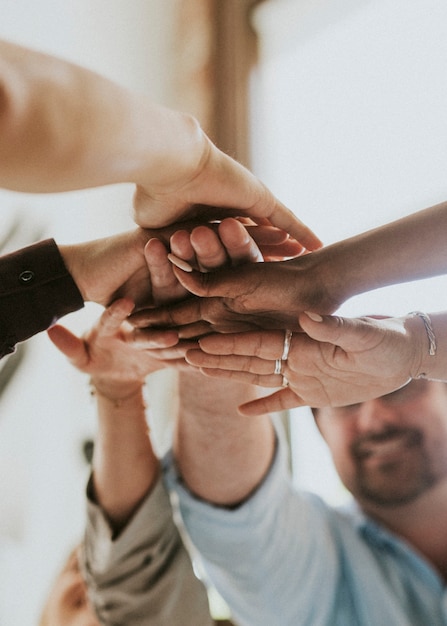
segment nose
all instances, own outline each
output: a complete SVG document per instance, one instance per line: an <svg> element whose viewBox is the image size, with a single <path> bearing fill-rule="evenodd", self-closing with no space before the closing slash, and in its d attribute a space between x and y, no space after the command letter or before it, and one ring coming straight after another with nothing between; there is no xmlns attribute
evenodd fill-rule
<svg viewBox="0 0 447 626"><path fill-rule="evenodd" d="M383 429L383 425L392 421L395 416L395 411L392 407L388 406L379 399L374 399L362 403L358 409L356 422L358 430L362 432L378 432Z"/></svg>

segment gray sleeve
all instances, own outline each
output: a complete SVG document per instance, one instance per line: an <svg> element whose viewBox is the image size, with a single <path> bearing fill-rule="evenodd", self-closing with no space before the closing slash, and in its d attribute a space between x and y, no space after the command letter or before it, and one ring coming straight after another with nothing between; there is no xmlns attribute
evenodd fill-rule
<svg viewBox="0 0 447 626"><path fill-rule="evenodd" d="M89 589L89 596L101 622L108 626L184 626L189 623L198 626L209 626L214 623L210 615L206 590L204 586L195 575L189 555L184 546L174 521L169 497L163 483L161 479L144 501L129 523L117 539L113 539L110 527L99 506L89 496L87 507L88 514L83 553L83 570Z"/></svg>

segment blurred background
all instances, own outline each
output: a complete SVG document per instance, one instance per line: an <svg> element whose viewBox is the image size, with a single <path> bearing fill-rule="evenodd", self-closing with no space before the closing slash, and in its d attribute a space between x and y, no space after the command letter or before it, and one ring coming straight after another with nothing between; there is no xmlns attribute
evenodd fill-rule
<svg viewBox="0 0 447 626"><path fill-rule="evenodd" d="M68 4L49 0L0 0L0 36L80 63L169 106L194 113L218 146L246 164L327 244L447 199L446 171L447 163L447 38L447 4L441 0L136 0L73 0ZM34 624L50 582L70 549L81 537L84 520L84 489L89 470L84 455L85 442L94 438L95 417L86 379L69 366L43 333L26 343L21 360L0 388L0 535L19 545L26 555L27 568L17 573L17 598L25 598L24 623ZM0 212L4 233L12 232L6 246L15 249L37 238L54 237L59 244L96 238L133 228L130 185L121 185L92 190L41 196L0 191ZM317 491L331 502L341 503L346 496L335 475L326 450L316 434L307 408L285 416L289 429L294 477L297 485ZM375 291L347 302L340 311L348 316L372 313L402 314L418 308L427 311L447 309L447 280L443 277ZM81 333L97 316L101 308L90 304L82 311L65 318L62 323ZM152 404L155 417L169 415L169 378L164 373ZM160 440L160 450L169 444Z"/></svg>

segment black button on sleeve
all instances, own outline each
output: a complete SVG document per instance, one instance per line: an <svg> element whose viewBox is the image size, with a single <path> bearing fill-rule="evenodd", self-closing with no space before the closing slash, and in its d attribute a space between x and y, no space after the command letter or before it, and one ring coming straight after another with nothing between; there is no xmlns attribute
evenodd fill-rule
<svg viewBox="0 0 447 626"><path fill-rule="evenodd" d="M20 273L19 277L19 281L24 284L29 284L34 281L35 277L35 275L33 271L29 270L25 270Z"/></svg>

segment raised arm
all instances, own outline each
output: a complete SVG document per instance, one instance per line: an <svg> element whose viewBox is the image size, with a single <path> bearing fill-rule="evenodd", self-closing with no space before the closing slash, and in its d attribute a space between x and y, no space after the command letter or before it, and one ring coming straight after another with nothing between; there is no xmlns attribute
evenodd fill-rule
<svg viewBox="0 0 447 626"><path fill-rule="evenodd" d="M388 285L425 278L447 272L447 257L445 253L445 233L447 229L447 203L443 203L383 226L339 242L298 258L277 263L247 265L235 272L228 269L208 274L175 270L177 277L185 287L198 297L189 301L156 311L149 311L137 322L143 325L179 325L192 323L199 319L206 320L212 330L227 332L232 321L237 332L242 321L253 328L298 329L298 315L304 311L311 311L323 314L332 313L346 300L358 294Z"/></svg>
<svg viewBox="0 0 447 626"><path fill-rule="evenodd" d="M182 479L188 488L200 498L219 505L232 506L246 499L261 482L268 470L274 456L275 438L270 416L264 415L252 420L242 420L237 410L239 405L257 396L255 388L245 384L236 383L232 381L206 378L201 374L184 371L179 374L179 409L174 447L175 456Z"/></svg>
<svg viewBox="0 0 447 626"><path fill-rule="evenodd" d="M48 331L50 338L69 359L74 366L90 376L92 392L96 396L98 412L98 435L93 462L93 487L95 498L105 513L114 532L121 530L154 484L158 476L159 463L152 449L147 426L143 390L146 376L164 366L164 362L154 357L150 351L137 349L132 343L132 328L124 323L134 304L130 300L118 300L105 310L95 326L82 338L76 337L65 328L57 326ZM171 341L163 340L146 341L146 347L170 348L177 343L175 334ZM176 348L171 348L174 357Z"/></svg>
<svg viewBox="0 0 447 626"><path fill-rule="evenodd" d="M154 269L161 261L149 253L146 243L155 237L160 240L163 252L178 227L170 226L157 230L139 229L100 239L69 245L58 245L52 240L43 241L0 258L0 357L12 352L16 344L47 328L61 317L83 307L84 300L106 305L119 297L130 297L138 307L153 305L155 301L152 291L151 278L157 280L157 271L151 275L149 265L155 264ZM283 254L297 254L301 247L283 231L269 226L244 226L232 218L227 218L213 228L227 236L227 241L230 246L228 252L220 252L223 262L239 255L250 257L250 247L254 246L254 254L260 254L255 241L264 254L276 256ZM176 286L169 300L189 296L189 292L178 282L164 253L161 262L169 279L169 283ZM182 233L189 240L189 230L195 234L198 221L182 223ZM235 229L237 237L235 250L231 249ZM207 227L201 227L198 232L207 232Z"/></svg>
<svg viewBox="0 0 447 626"><path fill-rule="evenodd" d="M260 181L241 165L217 149L192 117L154 104L144 96L129 91L102 76L64 60L2 41L0 47L0 186L22 192L57 192L124 182L135 183L134 205L136 222L142 227L161 227L195 213L195 205L209 205L205 212L215 219L219 206L228 215L234 212L257 219L264 219L286 230L310 250L320 246L318 238L272 195Z"/></svg>
<svg viewBox="0 0 447 626"><path fill-rule="evenodd" d="M208 626L211 622L205 589L195 576L189 557L174 523L170 502L159 473L159 463L152 448L148 431L142 388L146 376L160 367L191 368L183 359L190 342L178 342L177 332L136 331L125 321L134 304L128 298L116 301L105 311L96 325L81 339L62 327L56 326L49 330L50 337L77 368L90 376L98 406L98 432L93 460L93 472L89 488L89 520L84 544L85 575L90 587L91 598L100 618L106 621L113 620L131 626L144 626L166 624L173 626L187 623ZM230 229L223 238L229 246L225 248L215 232L199 230L197 245L193 246L195 261L208 268L232 259L237 262L259 256L257 246L241 225L231 220L223 230ZM184 297L185 291L176 281L165 244L157 239L151 239L145 250L152 286L152 297L155 302Z"/></svg>
<svg viewBox="0 0 447 626"><path fill-rule="evenodd" d="M271 388L283 387L271 395L241 405L240 412L245 416L309 405L314 407L341 406L361 402L384 395L401 387L412 379L422 376L430 379L447 381L447 313L412 314L399 318L344 318L337 316L321 316L310 312L299 317L303 332L292 333L287 359L281 361L280 371L275 374L275 365L283 352L284 332L272 331L258 331L228 335L210 335L200 340L200 350L193 349L187 353L187 360L208 375Z"/></svg>
<svg viewBox="0 0 447 626"><path fill-rule="evenodd" d="M60 326L49 330L50 338L70 359L77 368L90 375L98 410L98 428L94 451L92 476L89 485L88 520L83 549L83 567L92 603L101 621L125 623L129 626L146 626L163 624L182 625L185 618L201 626L209 626L212 622L209 611L206 590L194 574L191 562L175 524L168 496L160 479L159 462L153 450L149 436L143 393L145 376L171 361L175 362L179 357L176 347L161 349L172 343L159 337L152 342L147 336L143 347L135 343L132 328L124 322L133 305L130 300L118 300L105 311L94 328L81 339Z"/></svg>

